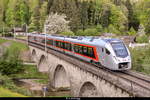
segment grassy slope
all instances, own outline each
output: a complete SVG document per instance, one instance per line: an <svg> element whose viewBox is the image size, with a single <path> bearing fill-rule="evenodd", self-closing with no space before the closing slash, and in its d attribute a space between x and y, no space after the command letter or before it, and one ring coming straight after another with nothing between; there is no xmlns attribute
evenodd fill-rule
<svg viewBox="0 0 150 100"><path fill-rule="evenodd" d="M29 49L27 45L26 44L13 41L10 47L9 46L9 51L12 52L13 50L13 49L17 48L18 49L22 52L23 51L25 51Z"/></svg>
<svg viewBox="0 0 150 100"><path fill-rule="evenodd" d="M24 51L28 50L29 49L27 45L25 44L13 41L2 39L0 39L0 44L10 41L11 43L12 44L8 47L9 53L13 53L13 50L16 48L20 50L21 52ZM0 97L23 97L23 95L15 93L12 92L8 90L1 87L0 88Z"/></svg>
<svg viewBox="0 0 150 100"><path fill-rule="evenodd" d="M23 66L25 70L23 71L25 72L19 72L21 73L11 75L11 77L16 78L25 78L30 79L28 78L33 79L35 79L33 78L38 79L48 79L48 75L43 73L38 72L37 67L34 65L25 65Z"/></svg>
<svg viewBox="0 0 150 100"><path fill-rule="evenodd" d="M9 52L12 53L14 52L12 51L16 48L20 50L21 52L24 51L28 50L29 49L27 45L26 44L14 41L2 39L0 39L0 44L10 41L11 43L10 47L9 48Z"/></svg>
<svg viewBox="0 0 150 100"><path fill-rule="evenodd" d="M1 87L0 88L0 97L26 97L26 96L16 93L12 92L9 90L5 89Z"/></svg>
<svg viewBox="0 0 150 100"><path fill-rule="evenodd" d="M0 44L7 42L9 40L0 39Z"/></svg>

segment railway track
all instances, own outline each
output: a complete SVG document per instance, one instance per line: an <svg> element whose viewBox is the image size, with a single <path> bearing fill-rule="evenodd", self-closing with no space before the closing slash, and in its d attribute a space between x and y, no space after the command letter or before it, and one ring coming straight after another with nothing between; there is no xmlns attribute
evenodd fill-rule
<svg viewBox="0 0 150 100"><path fill-rule="evenodd" d="M150 97L150 77L141 73L140 73L133 71L112 71L106 68L98 66L99 65L95 65L95 66L100 68L107 72L111 73L111 74L116 76L120 79L123 79L123 82L127 81L126 82L127 84L131 86L130 90L136 92L136 93L137 94L132 94L135 96L139 96L148 95L146 96ZM137 93L138 92L136 91L141 91L140 93ZM142 95L141 92L142 92L144 93Z"/></svg>
<svg viewBox="0 0 150 100"><path fill-rule="evenodd" d="M143 73L132 71L126 71L121 73L125 73L126 74L134 77L144 81L148 83L150 83L150 77L146 75L143 74Z"/></svg>
<svg viewBox="0 0 150 100"><path fill-rule="evenodd" d="M122 82L124 82L124 85L126 82L126 85L130 85L130 87L129 91L132 91L134 96L144 96L142 95L150 96L150 77L146 75L136 72L132 71L119 71L115 72L117 71L112 71L103 67L98 66L99 65L94 65L97 70L99 70L99 68L97 67L99 67L104 71L107 73L108 72L115 76L117 76L119 81ZM20 39L16 38L15 40L21 42L27 43L27 40ZM91 64L89 65L93 66L93 64ZM85 62L84 63L90 64L86 62ZM13 39L8 39L11 40ZM142 93L144 94L141 94Z"/></svg>

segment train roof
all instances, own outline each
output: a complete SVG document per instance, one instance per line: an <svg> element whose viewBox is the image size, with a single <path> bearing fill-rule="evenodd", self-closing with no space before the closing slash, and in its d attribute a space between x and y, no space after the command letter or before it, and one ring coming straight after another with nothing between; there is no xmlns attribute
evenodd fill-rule
<svg viewBox="0 0 150 100"><path fill-rule="evenodd" d="M77 43L89 44L94 45L98 45L105 46L105 44L109 43L118 42L122 42L122 40L114 38L106 38L100 37L86 36L62 36L52 35L46 34L46 37L50 38L63 40ZM30 35L42 37L45 37L45 34L30 34Z"/></svg>

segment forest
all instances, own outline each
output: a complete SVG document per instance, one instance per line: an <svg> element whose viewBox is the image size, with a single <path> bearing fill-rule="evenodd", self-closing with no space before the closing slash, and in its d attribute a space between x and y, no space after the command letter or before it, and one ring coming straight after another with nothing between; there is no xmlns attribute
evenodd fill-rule
<svg viewBox="0 0 150 100"><path fill-rule="evenodd" d="M68 17L65 19L70 21L69 26L70 26L70 30L76 34L74 35L98 35L105 32L112 33L119 35L135 35L138 31L139 27L142 27L147 35L150 35L150 0L0 0L0 34L4 31L8 31L14 27L22 27L23 25L27 25L28 27L28 31L31 32L35 31L39 32L43 32L44 28L44 24L46 19L49 14L53 12L53 13L64 14ZM88 33L90 32L91 34Z"/></svg>

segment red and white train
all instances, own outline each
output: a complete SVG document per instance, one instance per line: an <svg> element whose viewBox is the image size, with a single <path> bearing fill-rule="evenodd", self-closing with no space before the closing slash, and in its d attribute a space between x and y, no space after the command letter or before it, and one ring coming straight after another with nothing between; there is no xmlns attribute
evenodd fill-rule
<svg viewBox="0 0 150 100"><path fill-rule="evenodd" d="M28 42L31 43L38 45L45 46L46 43L46 49L52 49L63 53L69 55L71 55L79 59L81 59L88 62L103 66L111 70L127 70L131 69L131 58L130 53L128 49L122 40L116 39L105 38L95 37L71 37L57 36L41 34L31 34L29 35L28 36ZM46 42L45 40L46 38Z"/></svg>

